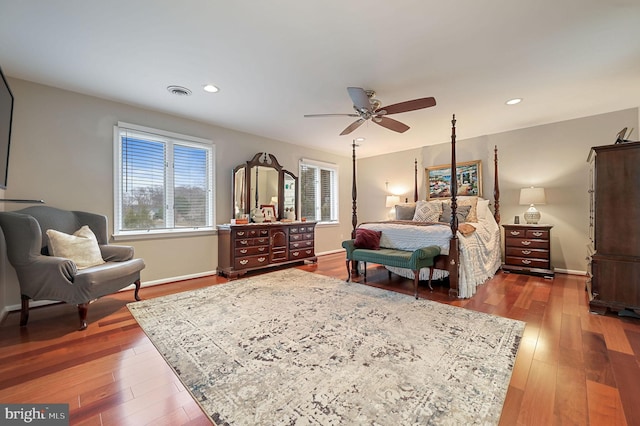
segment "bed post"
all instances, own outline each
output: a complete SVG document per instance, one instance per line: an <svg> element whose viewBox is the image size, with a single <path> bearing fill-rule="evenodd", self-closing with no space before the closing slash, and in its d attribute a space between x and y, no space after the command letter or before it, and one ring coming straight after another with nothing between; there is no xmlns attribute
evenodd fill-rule
<svg viewBox="0 0 640 426"><path fill-rule="evenodd" d="M417 202L419 197L418 192L418 181L417 177L418 173L418 166L417 157L414 161L414 203Z"/></svg>
<svg viewBox="0 0 640 426"><path fill-rule="evenodd" d="M498 153L497 144L494 147L494 166L495 170L494 175L494 217L497 223L500 224L500 204L499 200L500 196L499 184L498 171Z"/></svg>
<svg viewBox="0 0 640 426"><path fill-rule="evenodd" d="M456 137L455 128L456 120L454 114L452 119L451 148L451 179L450 183L451 199L451 221L450 223L452 234L449 246L449 264L448 266L450 287L449 292L449 297L458 297L459 291L458 287L459 283L459 244L457 233L458 229L457 206L457 192L456 149Z"/></svg>
<svg viewBox="0 0 640 426"><path fill-rule="evenodd" d="M356 141L354 138L352 145L352 200L352 229L351 238L355 240L356 234L357 220L357 195L356 172Z"/></svg>

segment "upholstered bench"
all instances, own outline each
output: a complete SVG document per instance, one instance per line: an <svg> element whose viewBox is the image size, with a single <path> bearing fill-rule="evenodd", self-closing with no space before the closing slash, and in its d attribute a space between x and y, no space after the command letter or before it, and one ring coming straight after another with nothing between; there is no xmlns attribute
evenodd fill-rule
<svg viewBox="0 0 640 426"><path fill-rule="evenodd" d="M433 274L434 258L440 254L440 247L436 246L430 246L418 249L414 251L407 251L385 248L380 248L379 250L356 248L354 239L343 241L342 246L346 251L346 264L348 275L346 282L351 281L351 268L354 262L364 262L364 280L366 283L366 263L369 262L387 266L391 266L410 269L414 274L414 295L417 300L418 294L419 270L426 267L430 269L429 274L429 288L432 289L431 280Z"/></svg>

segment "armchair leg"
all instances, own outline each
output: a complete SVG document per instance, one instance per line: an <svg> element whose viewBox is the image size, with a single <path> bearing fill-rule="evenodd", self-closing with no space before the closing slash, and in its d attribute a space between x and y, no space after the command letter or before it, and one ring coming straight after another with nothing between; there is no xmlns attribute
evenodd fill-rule
<svg viewBox="0 0 640 426"><path fill-rule="evenodd" d="M86 303L78 304L78 312L80 319L80 326L79 330L85 330L87 327L87 317L89 304L88 302Z"/></svg>
<svg viewBox="0 0 640 426"><path fill-rule="evenodd" d="M21 309L20 326L22 327L26 326L29 318L29 302L30 298L28 296L22 295L21 296Z"/></svg>
<svg viewBox="0 0 640 426"><path fill-rule="evenodd" d="M140 279L138 279L134 282L135 286L134 297L136 301L140 301L141 299L139 296L139 292L141 285Z"/></svg>

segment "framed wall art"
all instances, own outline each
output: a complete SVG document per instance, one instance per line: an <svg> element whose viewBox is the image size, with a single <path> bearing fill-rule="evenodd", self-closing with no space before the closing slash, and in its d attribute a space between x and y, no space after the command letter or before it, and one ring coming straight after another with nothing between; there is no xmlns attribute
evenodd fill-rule
<svg viewBox="0 0 640 426"><path fill-rule="evenodd" d="M458 186L457 191L457 196L477 196L482 197L482 173L481 160L457 163L456 172ZM441 165L439 166L427 167L425 171L427 190L427 199L451 198L451 193L450 183L451 179L451 165Z"/></svg>

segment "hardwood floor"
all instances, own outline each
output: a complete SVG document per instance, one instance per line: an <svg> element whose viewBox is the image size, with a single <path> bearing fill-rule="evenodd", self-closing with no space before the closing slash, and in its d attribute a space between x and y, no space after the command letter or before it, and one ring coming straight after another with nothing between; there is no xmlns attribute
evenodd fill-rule
<svg viewBox="0 0 640 426"><path fill-rule="evenodd" d="M433 292L421 284L420 297L470 309L521 320L527 324L518 354L501 419L500 425L541 425L564 424L587 425L640 425L640 320L612 315L599 316L588 313L584 277L560 274L552 281L525 275L499 273L482 286L473 298L465 300L449 300L448 288L435 281ZM136 323L125 306L134 299L132 292L128 291L103 298L89 307L89 329L77 332L78 321L76 307L62 304L32 309L28 327L19 328L19 313L11 313L0 326L0 403L69 403L71 425L206 425L211 424ZM214 276L141 289L141 296L146 299L226 282L224 278ZM368 270L368 284L412 295L412 281L394 275L390 280L385 269L371 264ZM302 265L297 268L328 276L347 278L343 253L320 256L318 265Z"/></svg>

